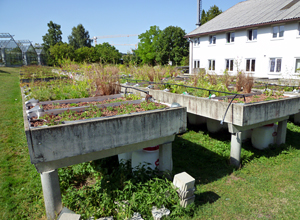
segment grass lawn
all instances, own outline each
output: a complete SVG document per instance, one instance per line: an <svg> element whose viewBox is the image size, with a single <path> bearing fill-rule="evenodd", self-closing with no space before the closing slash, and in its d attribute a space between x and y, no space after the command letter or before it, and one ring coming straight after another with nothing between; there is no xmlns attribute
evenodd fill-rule
<svg viewBox="0 0 300 220"><path fill-rule="evenodd" d="M230 135L226 132L219 134L209 134L205 128L190 128L185 134L177 136L173 146L173 152L174 174L185 171L196 179L196 196L195 205L192 212L186 213L176 219L298 219L300 215L300 132L300 127L288 122L287 140L286 144L263 151L255 150L248 141L243 145L242 154L242 169L236 169L228 164L230 152ZM46 219L41 185L39 175L30 161L23 125L22 106L19 84L19 68L0 67L0 121L0 219Z"/></svg>

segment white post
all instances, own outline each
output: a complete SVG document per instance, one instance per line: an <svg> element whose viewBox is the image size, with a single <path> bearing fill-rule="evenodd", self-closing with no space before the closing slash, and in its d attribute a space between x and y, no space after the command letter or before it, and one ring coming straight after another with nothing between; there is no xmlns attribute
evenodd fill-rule
<svg viewBox="0 0 300 220"><path fill-rule="evenodd" d="M241 156L242 138L242 132L237 132L239 133L232 133L231 136L231 145L230 160L230 164L235 165L233 166L239 167L240 165L241 160Z"/></svg>
<svg viewBox="0 0 300 220"><path fill-rule="evenodd" d="M171 172L173 167L172 154L172 143L166 143L168 144L164 144L160 145L159 150L159 170L164 171L169 171Z"/></svg>
<svg viewBox="0 0 300 220"><path fill-rule="evenodd" d="M193 41L190 41L189 56L190 56L189 59L189 74L192 74L193 72Z"/></svg>
<svg viewBox="0 0 300 220"><path fill-rule="evenodd" d="M56 219L56 217L61 210L62 210L61 193L59 183L58 171L57 172L57 169L50 171L41 173L41 178L42 186L43 190L44 200L46 211L47 219L52 220Z"/></svg>
<svg viewBox="0 0 300 220"><path fill-rule="evenodd" d="M286 140L286 136L287 124L287 120L283 120L283 121L278 122L277 134L276 143L277 145L284 144Z"/></svg>

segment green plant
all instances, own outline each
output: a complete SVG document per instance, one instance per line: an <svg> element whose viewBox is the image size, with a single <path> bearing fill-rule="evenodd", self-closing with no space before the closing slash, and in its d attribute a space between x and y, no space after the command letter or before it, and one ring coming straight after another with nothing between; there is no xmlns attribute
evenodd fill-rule
<svg viewBox="0 0 300 220"><path fill-rule="evenodd" d="M268 89L264 91L264 94L269 97L271 97L273 95L273 91L269 89Z"/></svg>

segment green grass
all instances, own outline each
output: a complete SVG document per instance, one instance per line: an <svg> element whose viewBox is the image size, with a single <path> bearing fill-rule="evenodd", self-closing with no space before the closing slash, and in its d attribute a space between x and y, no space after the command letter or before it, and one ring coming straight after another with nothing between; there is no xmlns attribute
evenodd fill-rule
<svg viewBox="0 0 300 220"><path fill-rule="evenodd" d="M230 135L226 132L213 135L208 133L205 128L190 128L184 135L178 135L173 143L173 152L174 174L185 171L196 179L196 196L195 205L184 211L171 205L177 205L176 201L167 201L174 211L170 219L297 219L300 214L300 174L300 147L299 143L300 127L288 122L287 143L278 147L273 146L269 149L264 151L255 150L248 141L243 145L242 154L242 169L236 169L228 164L230 152ZM22 108L18 75L19 68L0 68L0 109L1 113L0 122L0 219L45 219L45 214L40 177L30 161L23 125ZM155 199L155 192L149 190L144 195L141 191L146 186L162 191L168 187L167 183L151 180L142 173L136 178L124 171L119 172L116 157L78 165L67 168L59 169L64 205L74 208L83 213L93 211L97 201L105 214L116 207L112 204L108 193L112 193L120 199L126 199L127 193L122 191L113 191L114 188L122 187L136 192L137 200L128 199L133 202L131 207L141 208L147 216L147 206L142 204ZM106 194L99 194L99 192L106 192ZM86 216L94 213L85 213ZM84 182L84 186L79 185Z"/></svg>
<svg viewBox="0 0 300 220"><path fill-rule="evenodd" d="M23 126L22 105L19 84L19 68L0 68L0 110L1 114L0 119L0 199L0 219L38 219L43 217L45 212L44 208L41 185L39 175L33 166L30 162L26 139Z"/></svg>
<svg viewBox="0 0 300 220"><path fill-rule="evenodd" d="M263 151L255 150L248 141L243 145L242 154L242 168L238 170L228 165L228 161L230 154L230 136L227 132L223 134L209 135L205 129L201 129L197 131L192 130L176 138L173 146L174 172L186 171L196 179L196 199L195 203L197 207L193 216L186 216L181 219L297 219L300 213L299 189L300 187L300 150L299 139L300 127L288 122L287 143L278 147L272 145L270 149Z"/></svg>

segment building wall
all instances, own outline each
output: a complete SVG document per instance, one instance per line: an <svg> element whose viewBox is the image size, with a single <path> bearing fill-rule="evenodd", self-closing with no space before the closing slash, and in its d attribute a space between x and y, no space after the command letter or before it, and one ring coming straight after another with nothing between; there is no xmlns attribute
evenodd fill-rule
<svg viewBox="0 0 300 220"><path fill-rule="evenodd" d="M233 43L227 43L226 37L226 33L216 34L216 44L209 44L209 36L200 36L200 44L198 44L190 43L190 47L193 44L193 48L190 48L190 52L192 55L190 61L200 60L200 68L205 68L207 72L213 72L217 74L222 74L226 68L225 59L234 59L233 71L229 71L229 73L236 74L238 68L246 72L246 59L250 58L255 59L255 72L252 73L254 77L284 78L292 75L295 76L295 71L296 59L300 60L300 45L299 22L285 24L283 23L278 25L284 25L284 36L281 38L272 38L273 34L273 26L266 26L257 28L257 40L249 41L248 38L248 31L247 29L235 31L235 39ZM282 63L281 66L281 72L270 72L270 58L281 58ZM215 59L215 71L208 70L208 59ZM199 38L191 38L193 42ZM190 73L192 73L194 69L190 68ZM194 61L190 66L190 67L194 66Z"/></svg>

